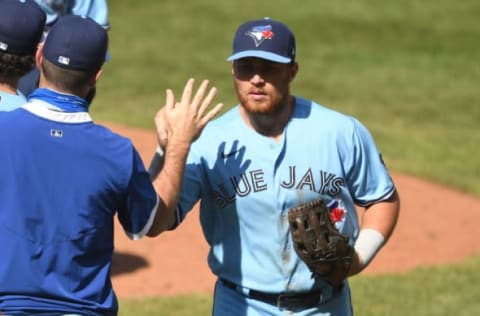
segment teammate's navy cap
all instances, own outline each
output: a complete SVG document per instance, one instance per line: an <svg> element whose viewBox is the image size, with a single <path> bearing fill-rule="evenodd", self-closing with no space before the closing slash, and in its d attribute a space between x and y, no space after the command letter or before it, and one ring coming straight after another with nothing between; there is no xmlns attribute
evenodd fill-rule
<svg viewBox="0 0 480 316"><path fill-rule="evenodd" d="M256 57L280 63L289 63L295 60L295 55L296 51L295 44L295 39L291 30L284 23L267 18L259 20L249 21L239 26L234 37L233 48L233 53L226 61L232 61L247 57Z"/></svg>
<svg viewBox="0 0 480 316"><path fill-rule="evenodd" d="M34 54L43 32L46 16L42 9L32 0L0 0L0 50L9 53L21 55Z"/></svg>
<svg viewBox="0 0 480 316"><path fill-rule="evenodd" d="M43 54L44 58L60 67L75 70L99 70L105 61L108 44L108 38L107 31L99 24L90 18L73 15L67 15L61 17L51 28L44 42Z"/></svg>

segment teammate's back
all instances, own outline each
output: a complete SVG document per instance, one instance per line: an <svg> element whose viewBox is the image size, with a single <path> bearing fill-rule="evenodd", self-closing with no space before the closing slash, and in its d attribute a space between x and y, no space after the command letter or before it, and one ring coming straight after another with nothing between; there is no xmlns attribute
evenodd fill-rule
<svg viewBox="0 0 480 316"><path fill-rule="evenodd" d="M75 306L88 308L108 314L108 308L116 304L109 280L111 260L113 253L113 221L116 210L125 211L132 170L139 164L138 156L129 140L115 134L84 117L73 123L59 121L55 119L75 120L76 113L63 113L58 118L54 115L59 113L43 108L34 102L26 107L34 113L19 108L9 114L0 113L0 147L2 151L0 158L0 223L0 239L3 255L0 273L0 301L4 301L3 293L8 293L9 300L0 308L34 306L38 309L72 312ZM126 231L135 231L135 227L127 227ZM147 222L135 224L143 227ZM48 118L40 113L53 115ZM145 221L148 217L138 218ZM118 214L123 219L123 212Z"/></svg>
<svg viewBox="0 0 480 316"><path fill-rule="evenodd" d="M2 246L2 259L0 263L0 311L6 315L33 314L61 315L68 314L97 315L117 315L118 305L110 280L110 271L114 245L113 220L117 216L128 235L135 240L148 233L156 217L159 199L138 153L129 140L93 123L89 113L88 97L94 90L104 62L108 44L106 30L91 19L77 16L64 16L55 24L45 42L37 49L36 60L41 69L40 86L29 97L28 103L13 111L0 113L0 223L0 242Z"/></svg>

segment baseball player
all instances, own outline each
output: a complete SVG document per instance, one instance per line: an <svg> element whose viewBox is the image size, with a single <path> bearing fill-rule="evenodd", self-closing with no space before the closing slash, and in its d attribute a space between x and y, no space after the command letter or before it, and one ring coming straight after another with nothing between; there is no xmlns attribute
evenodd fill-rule
<svg viewBox="0 0 480 316"><path fill-rule="evenodd" d="M26 103L26 98L18 89L18 82L20 77L32 70L34 63L34 57L37 46L41 38L46 19L45 14L33 0L0 0L0 111L10 111Z"/></svg>
<svg viewBox="0 0 480 316"><path fill-rule="evenodd" d="M232 77L239 104L208 125L192 146L189 154L178 207L170 209L170 214L181 222L196 203L200 201L200 220L205 237L210 247L208 262L210 269L218 278L215 289L213 315L342 315L353 315L348 283L345 278L339 286L332 284L328 278L314 277L306 265L294 251L287 218L289 209L320 197L329 204L337 230L348 236L354 246L355 252L347 275L357 274L365 268L388 239L394 229L399 211L399 200L395 186L367 129L356 119L290 93L290 85L298 73L294 35L284 23L270 19L247 21L237 29L233 44L233 53L228 59L232 64ZM161 165L161 154L165 139L159 138L159 150L149 169L154 177L156 166ZM359 219L356 210L356 205L364 209ZM157 120L157 129L161 128L162 120Z"/></svg>
<svg viewBox="0 0 480 316"><path fill-rule="evenodd" d="M138 239L146 235L153 236L172 225L165 217L165 207L176 201L190 144L198 135L205 125L220 110L221 104L207 112L206 108L215 96L215 88L208 90L208 80L202 83L193 97L193 80L189 80L181 99L176 101L171 91L167 91L167 101L163 113L171 122L169 126L169 144L166 148L165 163L156 183L156 191L137 151L129 140L92 121L89 112L89 104L85 99L101 74L108 42L107 31L92 19L71 15L60 18L52 28L45 42L37 51L36 60L41 72L40 87L30 95L28 103L14 111L0 113L0 237L1 250L0 271L0 315L116 315L118 308L110 278L114 241L113 228L116 215L130 239Z"/></svg>
<svg viewBox="0 0 480 316"><path fill-rule="evenodd" d="M44 32L44 39L48 33L48 30L52 27L59 17L67 15L77 15L91 18L108 30L111 28L108 19L108 8L106 0L34 0L42 9L46 14L46 20ZM20 79L18 86L20 91L27 96L33 92L38 86L39 74L38 68L35 68ZM94 97L96 90L92 90L91 95L86 99L90 103ZM109 55L107 51L107 55L109 59Z"/></svg>
<svg viewBox="0 0 480 316"><path fill-rule="evenodd" d="M108 16L108 8L106 0L35 0L38 4L45 12L47 15L47 20L46 22L47 26L52 26L59 17L65 15L76 15L90 17L105 28L109 29Z"/></svg>

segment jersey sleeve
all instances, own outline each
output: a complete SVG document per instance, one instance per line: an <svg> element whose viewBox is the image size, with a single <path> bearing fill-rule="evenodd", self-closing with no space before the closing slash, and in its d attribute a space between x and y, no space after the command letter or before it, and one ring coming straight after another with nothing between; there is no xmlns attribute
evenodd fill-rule
<svg viewBox="0 0 480 316"><path fill-rule="evenodd" d="M105 28L107 29L109 28L108 15L108 8L106 0L87 0L83 1L75 1L73 6L71 9L71 14L90 17Z"/></svg>
<svg viewBox="0 0 480 316"><path fill-rule="evenodd" d="M146 235L152 225L158 207L159 199L153 186L148 173L145 168L143 163L137 151L133 149L131 176L128 184L125 202L123 208L118 210L119 220L128 237L134 240L139 239Z"/></svg>
<svg viewBox="0 0 480 316"><path fill-rule="evenodd" d="M354 126L351 141L351 147L345 155L347 176L349 187L356 204L363 206L367 206L376 202L384 200L390 197L396 189L390 175L384 163L380 153L370 133L365 126L355 119L353 119Z"/></svg>

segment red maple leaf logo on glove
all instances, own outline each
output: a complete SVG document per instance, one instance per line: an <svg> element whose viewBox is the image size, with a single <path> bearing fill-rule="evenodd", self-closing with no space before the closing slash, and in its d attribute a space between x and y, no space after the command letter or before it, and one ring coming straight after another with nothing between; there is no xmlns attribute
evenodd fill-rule
<svg viewBox="0 0 480 316"><path fill-rule="evenodd" d="M343 219L345 212L343 209L337 207L333 209L332 209L330 213L330 216L333 222L335 223L340 221Z"/></svg>

